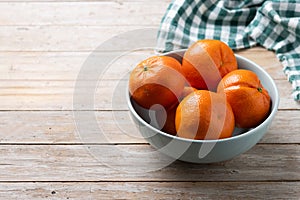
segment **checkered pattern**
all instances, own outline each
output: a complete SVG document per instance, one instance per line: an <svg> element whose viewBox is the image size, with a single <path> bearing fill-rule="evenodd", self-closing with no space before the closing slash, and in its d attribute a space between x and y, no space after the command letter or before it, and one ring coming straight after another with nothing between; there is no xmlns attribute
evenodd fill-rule
<svg viewBox="0 0 300 200"><path fill-rule="evenodd" d="M249 48L256 45L260 45L275 52L278 58L284 66L283 70L292 84L294 99L300 101L300 0L291 1L275 0L246 0L242 1L236 0L174 0L169 6L162 20L158 34L157 45L157 50L161 52L165 52L177 49L181 49L189 47L192 43L200 39L208 38L221 40L228 44L232 49L238 49Z"/></svg>

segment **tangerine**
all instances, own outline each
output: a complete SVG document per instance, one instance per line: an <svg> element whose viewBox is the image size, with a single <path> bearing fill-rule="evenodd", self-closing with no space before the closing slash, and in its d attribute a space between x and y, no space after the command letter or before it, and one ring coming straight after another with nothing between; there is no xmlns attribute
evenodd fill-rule
<svg viewBox="0 0 300 200"><path fill-rule="evenodd" d="M224 92L233 110L237 127L244 128L251 128L256 126L260 124L268 115L270 108L271 101L268 92L262 85L257 75L253 72L249 70L242 69L238 69L229 73L225 76L223 78L219 84L217 90L219 93Z"/></svg>
<svg viewBox="0 0 300 200"><path fill-rule="evenodd" d="M215 139L226 138L231 136L233 132L235 123L233 112L231 107L227 101L225 95L218 94L207 90L199 90L190 94L182 100L176 110L175 123L177 134L180 137L191 139L196 139L200 140L207 139Z"/></svg>
<svg viewBox="0 0 300 200"><path fill-rule="evenodd" d="M203 39L205 40L200 40L191 45L184 54L182 62L182 72L191 86L197 89L208 89L212 91L215 91L219 82L223 76L232 71L237 69L237 61L233 51L228 45L223 42L219 40Z"/></svg>
<svg viewBox="0 0 300 200"><path fill-rule="evenodd" d="M180 96L185 85L185 79L181 73L181 63L175 59L171 57L165 56L153 56L139 63L133 70L130 74L129 81L129 91L133 99L141 106L149 110L153 105L158 104L166 108L171 106L178 101L179 96Z"/></svg>

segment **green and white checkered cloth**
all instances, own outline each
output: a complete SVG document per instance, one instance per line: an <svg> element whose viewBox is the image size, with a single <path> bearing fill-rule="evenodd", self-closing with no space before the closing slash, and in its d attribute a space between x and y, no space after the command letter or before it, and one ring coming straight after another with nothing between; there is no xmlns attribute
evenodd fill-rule
<svg viewBox="0 0 300 200"><path fill-rule="evenodd" d="M284 66L283 70L292 84L293 88L293 94L294 99L300 101L300 0L289 1L277 0L215 0L174 0L169 6L162 20L157 39L157 50L161 52L165 52L173 50L187 48L194 42L200 39L208 38L221 40L228 44L234 50L253 47L251 46L260 45L275 52L278 58Z"/></svg>

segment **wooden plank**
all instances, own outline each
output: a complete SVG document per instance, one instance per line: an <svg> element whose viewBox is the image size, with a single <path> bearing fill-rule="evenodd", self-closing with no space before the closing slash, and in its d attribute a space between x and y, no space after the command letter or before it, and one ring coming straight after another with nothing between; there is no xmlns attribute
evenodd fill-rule
<svg viewBox="0 0 300 200"><path fill-rule="evenodd" d="M90 149L81 145L0 145L0 182L15 181L300 181L300 145L257 145L247 152L229 161L220 163L200 165L181 162L178 161L170 164L173 161L159 153L156 154L150 146L146 145L107 145L89 146ZM94 157L95 154L89 154L92 148L97 151L99 157Z"/></svg>
<svg viewBox="0 0 300 200"><path fill-rule="evenodd" d="M17 79L44 80L75 80L82 67L91 54L87 52L0 52L0 79L6 79L13 80ZM129 52L118 57L105 67L107 68L103 76L104 79L119 79L134 68L137 63L148 57L155 55L155 52L151 50L146 50L142 51L137 51ZM260 48L254 48L244 51L239 51L238 54L243 56L262 66L272 77L274 79L282 79L286 80L286 77L282 71L282 66L275 56L274 53ZM116 52L112 53L107 52L105 53L98 52L93 54L99 58L99 64L101 64L101 58L106 59L104 57L116 55ZM259 55L265 55L264 60L261 56L256 56ZM121 54L124 52L119 52L117 53Z"/></svg>
<svg viewBox="0 0 300 200"><path fill-rule="evenodd" d="M300 113L297 109L297 111L279 110L272 123L268 132L265 136L261 141L263 143L293 143L300 143L300 139L299 132L300 124L298 123L300 120Z"/></svg>
<svg viewBox="0 0 300 200"><path fill-rule="evenodd" d="M102 140L96 140L93 138L82 140L80 138L79 132L76 127L76 123L73 112L54 111L44 112L16 111L18 112L0 112L0 143L5 144L63 144L79 144L88 142L97 144L114 143L120 144L121 143L144 143L146 142L142 137L129 116L129 112L125 111L118 111L114 112L108 111L94 112L90 114L95 114L99 127L92 128L89 124L91 122L82 118L80 122L91 132L95 135L102 133L105 133L106 138Z"/></svg>
<svg viewBox="0 0 300 200"><path fill-rule="evenodd" d="M106 138L102 140L96 140L91 137L82 141L79 136L79 135L86 132L79 132L76 128L76 122L72 111L41 111L37 112L27 111L11 111L9 112L0 112L0 144L80 144L84 143L103 144L109 143L116 144L123 144L146 143L146 142L142 137L130 117L128 111L105 111L93 112L90 114L95 114L97 123L99 124L99 127L93 128L89 125L89 121L87 120L80 121L91 133L96 135L101 133L105 133ZM295 122L300 121L300 115L299 111L279 111L274 120L269 130L260 143L279 144L300 143L300 133L299 135L300 124Z"/></svg>
<svg viewBox="0 0 300 200"><path fill-rule="evenodd" d="M276 81L275 79L275 82L277 86L279 92L280 100L279 105L279 109L300 109L300 102L295 101L293 98L292 93L293 89L291 83L290 83L286 80L280 80Z"/></svg>
<svg viewBox="0 0 300 200"><path fill-rule="evenodd" d="M101 26L0 26L0 51L6 52L9 51L44 51L72 51L70 52L86 51L90 52L94 50L106 41L110 39L111 43L111 48L118 47L112 38L122 33L125 33L139 29L145 29L145 26L122 26L109 27ZM146 27L153 30L158 29L158 25ZM127 40L123 42L132 43L136 38L133 37L132 40ZM155 42L153 42L153 47L155 47ZM153 34L153 38L157 37ZM122 46L126 49L126 45ZM151 41L155 41L152 38Z"/></svg>
<svg viewBox="0 0 300 200"><path fill-rule="evenodd" d="M124 52L97 52L92 54L88 52L0 52L0 80L52 80L57 80L61 81L66 80L76 80L77 76L87 60L91 59L91 57L97 57L96 64L96 68L104 67L101 74L99 74L104 79L113 79L118 80L131 71L135 67L137 63L156 54L153 50L139 51L129 52L123 56ZM91 66L87 71L87 73L95 74L95 67ZM117 56L115 60L106 60L109 56L113 57ZM107 61L107 65L102 64L104 60ZM275 72L275 70L270 70L270 73ZM121 55L118 58L117 55Z"/></svg>
<svg viewBox="0 0 300 200"><path fill-rule="evenodd" d="M130 26L137 25L141 26L158 25L160 22L169 3L166 1L154 1L150 4L143 1L133 1L129 2L125 1L105 1L83 2L82 1L76 2L53 2L47 1L47 3L43 2L39 3L40 2L3 2L0 6L1 10L0 17L0 26L6 25L13 26L17 25L20 26L28 26L37 25L41 26L62 25L67 26L74 25L78 26L82 25L87 26L87 25L98 26L107 26L126 25ZM12 13L20 13L16 15L12 15Z"/></svg>
<svg viewBox="0 0 300 200"><path fill-rule="evenodd" d="M132 26L124 25L104 26L74 25L67 26L63 25L48 25L44 26L40 25L18 25L8 26L6 25L0 26L0 40L1 44L0 49L1 52L12 51L52 51L72 51L70 52L86 51L90 52L94 50L105 41L112 39L112 47L116 46L116 50L118 50L118 43L114 44L112 38L122 33L139 29L159 29L159 23L156 24L152 24L148 26L139 25L130 25ZM252 55L248 56L263 65L263 66L275 57L272 52L265 54L267 50L260 48L261 54ZM238 53L247 57L248 51L238 51ZM132 40L127 39L131 44L137 39L133 37ZM273 61L275 67L279 65L279 62ZM157 43L153 42L153 47L155 47ZM153 38L157 37L153 34Z"/></svg>
<svg viewBox="0 0 300 200"><path fill-rule="evenodd" d="M284 199L288 197L288 199L298 199L300 195L299 189L300 183L298 182L252 182L248 183L242 182L223 182L219 183L209 182L134 182L104 182L62 183L0 183L0 196L5 199L42 199L46 198L57 199L97 199L101 196L101 199L182 199L243 199L267 199L269 198Z"/></svg>
<svg viewBox="0 0 300 200"><path fill-rule="evenodd" d="M12 2L22 3L27 2L27 3L34 2L40 3L41 2L45 3L58 2L111 2L113 1L117 3L121 4L125 2L149 2L148 0L62 0L64 1L58 0L8 0L0 0L0 2L5 2L3 3ZM150 3L155 2L171 2L171 0L154 0Z"/></svg>
<svg viewBox="0 0 300 200"><path fill-rule="evenodd" d="M277 58L275 53L271 51L266 50L265 48L259 47L254 47L249 49L236 51L237 54L245 57L254 62L260 66L270 74L273 79L287 79L284 73L283 72L283 67L282 65Z"/></svg>
<svg viewBox="0 0 300 200"><path fill-rule="evenodd" d="M1 91L0 96L1 99L0 110L74 110L127 110L128 108L125 97L126 84L128 84L127 80L99 80L98 82L92 81L77 82L71 81L39 80L41 81L31 80L0 80L0 87ZM279 109L291 109L300 110L299 103L295 102L291 96L292 86L288 81L284 80L275 80L280 94L280 102ZM73 107L73 101L76 101L76 96L74 96L74 90L76 90L76 94L80 96L84 96L88 99L94 100L94 104L90 103L84 103L79 106Z"/></svg>

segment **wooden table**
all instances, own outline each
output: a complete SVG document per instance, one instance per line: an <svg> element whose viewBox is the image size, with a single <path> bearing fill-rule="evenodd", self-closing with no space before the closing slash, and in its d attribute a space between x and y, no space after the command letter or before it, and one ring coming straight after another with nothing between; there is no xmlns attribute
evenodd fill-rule
<svg viewBox="0 0 300 200"><path fill-rule="evenodd" d="M282 67L273 53L259 47L237 52L262 66L274 78L280 93L280 103L279 110L273 123L265 137L251 150L229 161L213 164L198 165L176 161L171 164L153 171L148 170L161 164L152 157L131 156L127 158L117 152L104 151L102 160L93 155L89 148L98 147L103 150L112 148L121 151L133 150L142 153L154 150L139 135L128 116L127 105L122 101L116 106L111 105L113 87L119 80L120 75L131 70L134 62L141 57L150 55L149 51L141 51L123 57L112 64L116 67L123 66L124 71L113 70L102 77L94 107L73 107L74 92L80 70L89 56L100 44L121 33L140 28L157 28L170 0L118 0L114 1L72 0L59 1L55 0L20 0L8 1L0 0L0 146L0 199L147 199L151 198L164 199L211 198L218 199L245 198L254 199L261 198L300 199L300 105L291 98L292 88L282 71ZM83 140L80 136L89 130L78 130L75 112L89 112L94 114L107 138L106 142L99 140ZM103 53L109 54L114 52L98 52L103 58ZM122 130L126 128L128 135ZM86 119L87 127L90 120ZM96 128L93 133L98 133Z"/></svg>

